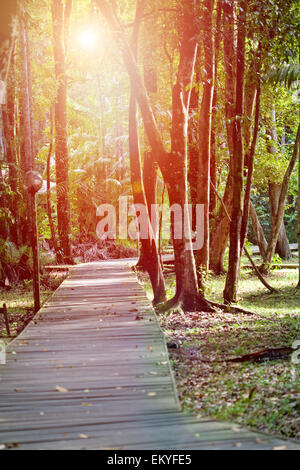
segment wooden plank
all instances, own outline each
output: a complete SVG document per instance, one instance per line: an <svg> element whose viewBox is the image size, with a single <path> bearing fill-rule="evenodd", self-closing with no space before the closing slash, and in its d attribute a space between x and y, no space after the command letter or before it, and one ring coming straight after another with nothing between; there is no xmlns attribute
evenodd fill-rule
<svg viewBox="0 0 300 470"><path fill-rule="evenodd" d="M300 448L297 444L241 429L236 433L234 425L206 418L200 420L179 410L177 393L163 336L151 306L135 277L128 260L115 260L110 262L90 263L70 268L70 275L19 337L10 343L7 353L7 364L0 367L0 444L17 443L20 449L216 449L271 449L277 445L284 445L291 449Z"/></svg>

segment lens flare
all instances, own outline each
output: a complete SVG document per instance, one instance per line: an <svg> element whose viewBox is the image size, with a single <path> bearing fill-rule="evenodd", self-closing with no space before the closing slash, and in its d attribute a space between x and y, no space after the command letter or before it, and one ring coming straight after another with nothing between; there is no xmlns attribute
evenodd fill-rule
<svg viewBox="0 0 300 470"><path fill-rule="evenodd" d="M98 41L99 37L98 32L93 29L82 29L78 34L78 41L81 46L86 49L91 49L95 47Z"/></svg>

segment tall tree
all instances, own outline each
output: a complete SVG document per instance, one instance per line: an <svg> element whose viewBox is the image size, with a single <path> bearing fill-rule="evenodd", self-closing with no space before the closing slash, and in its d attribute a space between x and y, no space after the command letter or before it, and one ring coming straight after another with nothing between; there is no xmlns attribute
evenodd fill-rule
<svg viewBox="0 0 300 470"><path fill-rule="evenodd" d="M151 226L150 217L151 213L150 200L155 190L156 183L152 169L153 167L153 160L149 154L144 163L145 167L146 165L148 185L146 181L146 171L144 172L145 176L142 176L141 160L137 121L137 104L134 86L131 83L131 92L129 114L129 150L131 174L131 181L134 203L137 210L141 206L146 209L147 237L141 239L141 254L139 262L142 267L148 271L154 294L153 304L158 304L166 299L166 295L163 275L157 250L155 237ZM138 36L145 0L137 0L136 15L131 46L137 62L138 44ZM146 200L144 181L150 194ZM148 171L150 165L150 172Z"/></svg>
<svg viewBox="0 0 300 470"><path fill-rule="evenodd" d="M238 24L238 28L236 54L236 76L235 107L235 113L233 129L233 154L231 160L231 169L233 181L233 198L230 231L229 265L224 292L224 299L225 303L237 302L239 274L240 276L241 238L241 231L243 208L243 181L244 159L244 153L242 137L242 123L244 107L244 81L245 59L246 20L246 9L247 5L245 1L241 0L239 3Z"/></svg>
<svg viewBox="0 0 300 470"><path fill-rule="evenodd" d="M72 0L66 0L65 6L63 0L52 0L52 14L53 42L55 65L56 87L57 87L55 105L55 144L56 178L57 204L57 211L58 231L60 243L60 248L66 262L72 262L70 236L71 231L70 218L69 185L69 161L67 141L67 118L66 107L67 87L65 51L69 19L71 14Z"/></svg>
<svg viewBox="0 0 300 470"><path fill-rule="evenodd" d="M7 234L18 246L19 242L19 231L18 224L19 220L17 210L17 169L15 139L15 50L16 23L13 20L16 10L16 2L12 1L9 5L1 8L0 33L0 43L1 47L0 54L1 101L2 118L3 128L1 135L2 140L1 145L1 149L4 154L4 160L8 167L8 176L7 181L12 194L10 198L7 197L7 189L4 175L0 166L1 185L0 189L1 207L4 208L4 213L1 217L0 224L0 231L1 237L6 238ZM9 224L9 218L6 209L8 209L13 217L11 219L12 224Z"/></svg>
<svg viewBox="0 0 300 470"><path fill-rule="evenodd" d="M204 67L205 71L204 78L202 99L199 118L199 156L197 182L197 204L202 204L204 208L203 233L203 247L195 252L196 264L197 268L204 267L207 271L209 268L209 227L210 187L210 169L212 106L214 87L214 54L213 31L213 14L214 0L204 0L202 7L203 8L201 26L204 54Z"/></svg>
<svg viewBox="0 0 300 470"><path fill-rule="evenodd" d="M42 179L40 175L34 171L35 165L33 138L33 110L32 87L31 67L28 29L25 9L21 6L19 15L20 19L20 45L21 59L22 81L20 97L20 127L22 139L21 144L21 166L23 173L23 181L26 192L28 215L28 228L29 240L25 240L31 243L33 262L33 279L34 305L36 313L40 308L39 247L38 245L37 220L35 195L42 185Z"/></svg>
<svg viewBox="0 0 300 470"><path fill-rule="evenodd" d="M225 119L227 139L230 162L233 160L233 132L235 109L236 58L234 23L234 1L223 1L222 4L223 13L222 18L222 23L224 58L225 84ZM230 225L229 220L224 209L223 205L221 205L215 221L211 239L210 268L217 274L223 273L224 269L223 262L229 234ZM232 174L232 170L230 166L223 200L229 214L231 216L233 192Z"/></svg>
<svg viewBox="0 0 300 470"><path fill-rule="evenodd" d="M220 51L222 35L222 6L223 0L218 0L216 10L216 15L214 37L214 87L212 107L211 140L210 170L210 176L211 186L217 187L217 161L216 163L217 145L216 141L217 133L217 119L218 97L217 83L218 77L218 71ZM210 217L213 218L213 213L216 207L217 199L216 195L214 191L210 191Z"/></svg>
<svg viewBox="0 0 300 470"><path fill-rule="evenodd" d="M20 16L20 43L21 65L21 69L22 77L20 95L20 120L21 142L21 167L24 173L33 169L33 157L32 134L32 99L29 95L31 94L28 64L29 64L27 35L26 32L27 25L26 25L24 13Z"/></svg>

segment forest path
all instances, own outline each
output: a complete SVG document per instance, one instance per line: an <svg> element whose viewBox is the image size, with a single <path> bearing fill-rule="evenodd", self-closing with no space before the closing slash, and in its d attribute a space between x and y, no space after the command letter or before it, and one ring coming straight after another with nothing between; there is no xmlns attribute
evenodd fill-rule
<svg viewBox="0 0 300 470"><path fill-rule="evenodd" d="M283 446L288 449L300 449L299 445L237 427L233 424L215 421L209 418L202 419L180 412L164 339L149 301L138 283L127 259L79 265L72 268L69 276L18 338L11 343L7 352L7 365L0 365L0 448L39 449L189 449L271 449Z"/></svg>

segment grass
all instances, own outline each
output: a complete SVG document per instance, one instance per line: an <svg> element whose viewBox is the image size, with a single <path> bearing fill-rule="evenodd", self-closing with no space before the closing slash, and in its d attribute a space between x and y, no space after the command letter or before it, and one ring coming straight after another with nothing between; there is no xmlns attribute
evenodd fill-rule
<svg viewBox="0 0 300 470"><path fill-rule="evenodd" d="M295 290L298 280L298 270L281 270L277 269L267 279L280 292L272 294L264 287L252 272L243 270L240 283L240 306L255 313L251 315L226 313L221 311L211 314L200 312L173 313L168 315L159 315L161 325L168 342L177 342L179 348L169 350L175 373L180 400L184 409L194 412L202 416L208 415L221 420L228 420L283 437L300 440L300 365L293 365L290 358L256 363L231 363L228 359L270 348L291 347L294 341L300 339L300 290ZM217 302L221 301L226 276L217 276L210 279L207 297ZM168 296L173 295L175 286L174 275L167 275ZM151 290L148 281L144 284L149 295Z"/></svg>
<svg viewBox="0 0 300 470"><path fill-rule="evenodd" d="M7 307L9 318L11 336L17 336L25 327L34 316L34 305L31 280L26 280L12 286L11 290L0 290L0 306L5 303ZM41 278L41 304L43 305L61 283L65 277L65 275L61 273L43 275ZM2 315L0 315L0 338L8 340L4 319Z"/></svg>

